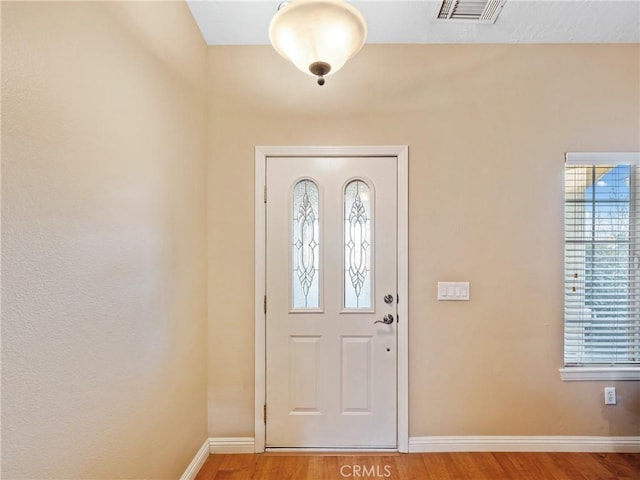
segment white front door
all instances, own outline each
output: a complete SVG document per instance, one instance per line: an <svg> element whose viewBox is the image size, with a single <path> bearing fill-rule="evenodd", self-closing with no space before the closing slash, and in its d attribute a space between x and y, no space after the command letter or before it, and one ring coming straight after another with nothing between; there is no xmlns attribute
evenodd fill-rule
<svg viewBox="0 0 640 480"><path fill-rule="evenodd" d="M267 201L266 210L266 402L267 408L266 447L347 448L395 448L397 444L397 307L397 157L291 158L268 157L266 168Z"/></svg>

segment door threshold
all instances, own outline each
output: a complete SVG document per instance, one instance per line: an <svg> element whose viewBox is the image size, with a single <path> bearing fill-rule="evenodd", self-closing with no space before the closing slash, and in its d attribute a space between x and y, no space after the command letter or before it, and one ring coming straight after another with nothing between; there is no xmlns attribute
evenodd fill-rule
<svg viewBox="0 0 640 480"><path fill-rule="evenodd" d="M304 454L313 453L311 454L344 455L363 455L372 454L376 455L385 454L398 454L398 447L386 448L378 448L372 447L358 448L350 447L328 448L290 447L266 447L265 452L270 454L277 453L296 454L294 453Z"/></svg>

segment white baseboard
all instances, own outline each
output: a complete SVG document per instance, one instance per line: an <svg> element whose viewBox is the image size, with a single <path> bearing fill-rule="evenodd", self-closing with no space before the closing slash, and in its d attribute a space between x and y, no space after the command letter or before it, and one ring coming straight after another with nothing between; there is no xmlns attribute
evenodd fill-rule
<svg viewBox="0 0 640 480"><path fill-rule="evenodd" d="M640 437L571 436L426 436L424 437L409 437L409 453L446 452L609 452L640 453ZM251 437L216 437L207 439L183 474L180 480L193 480L200 469L210 454L255 453L255 439Z"/></svg>
<svg viewBox="0 0 640 480"><path fill-rule="evenodd" d="M640 437L570 436L429 436L425 437L409 437L409 453L428 452L563 452L640 452Z"/></svg>
<svg viewBox="0 0 640 480"><path fill-rule="evenodd" d="M202 446L198 451L193 459L183 474L180 478L180 480L194 480L197 474L208 457L210 453L210 443L208 438Z"/></svg>
<svg viewBox="0 0 640 480"><path fill-rule="evenodd" d="M215 438L209 438L209 450L211 454L228 453L226 454L239 453L255 453L255 441L253 437L217 437Z"/></svg>
<svg viewBox="0 0 640 480"><path fill-rule="evenodd" d="M194 480L197 474L210 454L217 454L250 453L254 453L255 442L253 437L220 437L216 438L208 438L199 450L179 480Z"/></svg>

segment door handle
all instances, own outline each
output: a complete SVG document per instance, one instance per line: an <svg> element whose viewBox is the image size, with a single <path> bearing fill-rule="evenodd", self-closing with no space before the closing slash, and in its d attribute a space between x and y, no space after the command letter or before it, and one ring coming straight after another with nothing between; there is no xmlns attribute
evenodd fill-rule
<svg viewBox="0 0 640 480"><path fill-rule="evenodd" d="M389 325L393 323L394 319L393 315L389 314L385 314L387 315L384 315L383 320L379 320L374 322L374 324L377 323L383 323L387 325Z"/></svg>

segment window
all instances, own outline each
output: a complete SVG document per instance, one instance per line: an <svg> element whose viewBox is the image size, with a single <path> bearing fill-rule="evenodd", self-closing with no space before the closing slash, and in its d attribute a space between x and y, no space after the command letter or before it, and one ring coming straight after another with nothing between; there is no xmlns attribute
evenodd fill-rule
<svg viewBox="0 0 640 480"><path fill-rule="evenodd" d="M564 338L564 359L563 378L567 380L590 379L640 379L640 181L639 154L620 153L606 154L568 153L565 168Z"/></svg>
<svg viewBox="0 0 640 480"><path fill-rule="evenodd" d="M303 310L320 309L320 283L319 279L320 251L319 212L319 192L318 187L314 181L307 179L302 179L295 184L292 191L292 209L291 246L292 270L291 274L292 292L292 308Z"/></svg>
<svg viewBox="0 0 640 480"><path fill-rule="evenodd" d="M372 246L371 229L372 210L371 205L371 192L369 186L363 180L353 180L346 185L344 193L344 257L343 261L344 267L344 309L352 309L369 310L372 306L371 250Z"/></svg>

